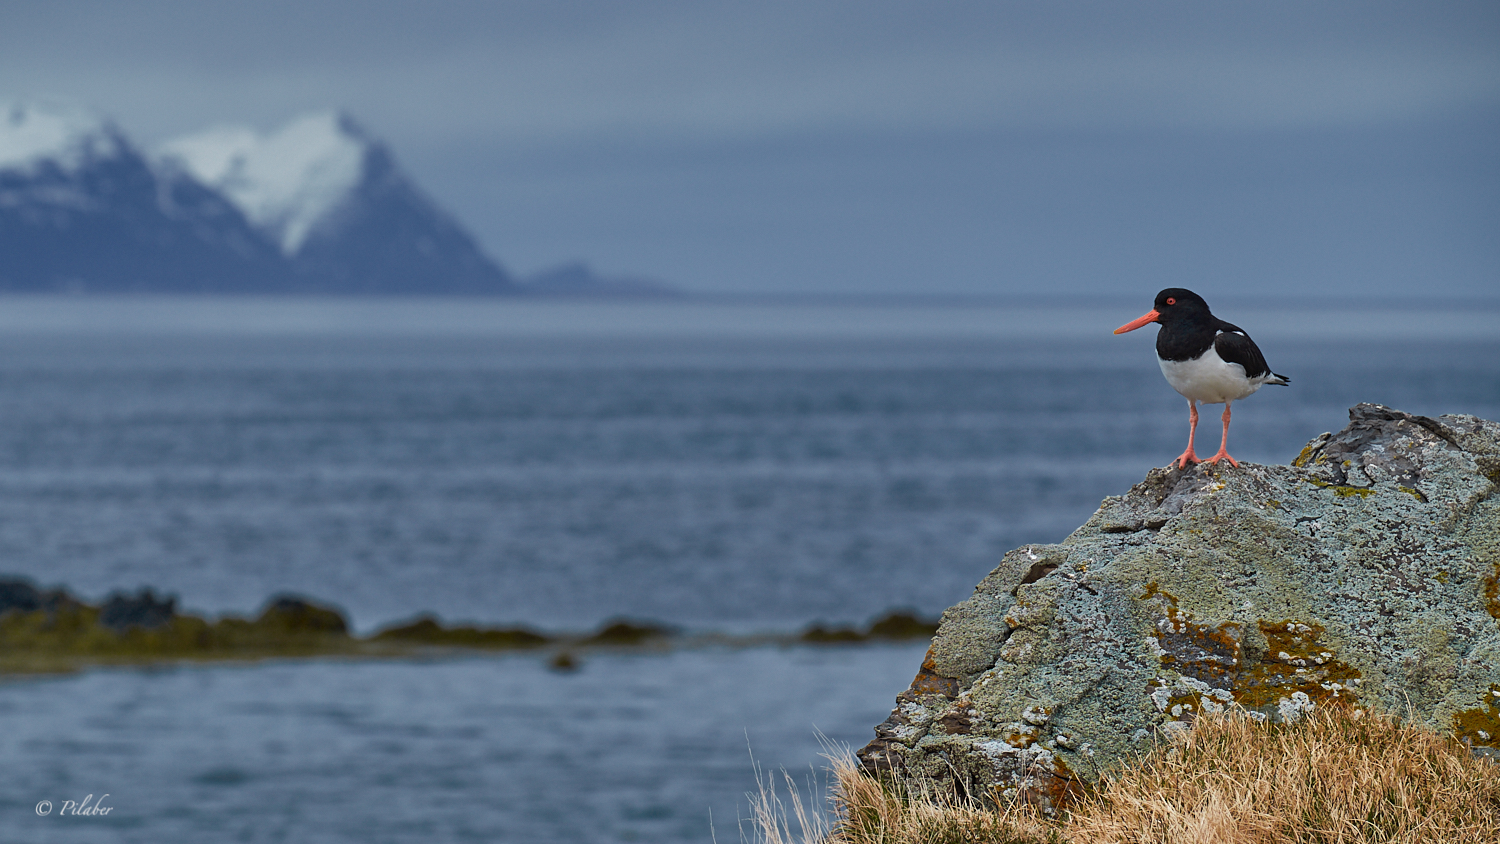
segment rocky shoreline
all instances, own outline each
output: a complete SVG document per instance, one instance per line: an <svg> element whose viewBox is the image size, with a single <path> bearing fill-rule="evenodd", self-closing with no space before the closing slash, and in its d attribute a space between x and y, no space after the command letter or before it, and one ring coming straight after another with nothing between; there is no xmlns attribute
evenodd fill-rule
<svg viewBox="0 0 1500 844"><path fill-rule="evenodd" d="M388 625L367 636L355 636L338 608L298 596L282 595L271 598L256 616L211 619L179 612L175 596L159 596L149 588L134 594L115 593L95 607L59 588L41 589L23 578L0 579L0 675L65 672L94 666L145 664L174 661L218 661L329 657L393 658L438 651L529 651L549 655L553 666L563 671L578 666L578 653L601 649L663 649L695 646L830 645L931 638L938 624L905 611L891 611L865 628L812 626L797 634L734 635L711 633L686 634L672 627L647 621L616 619L590 632L544 632L521 626L503 627L449 626L430 614Z"/></svg>

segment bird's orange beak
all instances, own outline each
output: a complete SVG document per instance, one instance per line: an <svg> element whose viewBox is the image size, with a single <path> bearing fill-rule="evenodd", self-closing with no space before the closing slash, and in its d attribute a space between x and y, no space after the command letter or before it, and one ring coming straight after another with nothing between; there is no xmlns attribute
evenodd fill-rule
<svg viewBox="0 0 1500 844"><path fill-rule="evenodd" d="M1114 334L1119 335L1142 327L1150 323L1157 322L1160 316L1159 312L1154 309L1138 318L1114 330Z"/></svg>

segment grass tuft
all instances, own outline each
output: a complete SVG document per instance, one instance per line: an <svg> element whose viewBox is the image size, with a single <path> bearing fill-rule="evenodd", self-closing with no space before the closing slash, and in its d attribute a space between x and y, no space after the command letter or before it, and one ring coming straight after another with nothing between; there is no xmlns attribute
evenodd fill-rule
<svg viewBox="0 0 1500 844"><path fill-rule="evenodd" d="M806 844L1250 844L1428 844L1497 844L1500 840L1500 768L1449 737L1383 715L1342 707L1321 707L1296 724L1266 724L1234 712L1200 717L1195 727L1162 744L1110 777L1061 818L1050 819L1027 807L987 808L932 794L912 794L865 775L848 751L830 756L835 782L831 790L832 820L799 839ZM784 823L774 837L768 834L781 804L762 801L755 814L765 844L792 844ZM798 815L809 814L796 801Z"/></svg>

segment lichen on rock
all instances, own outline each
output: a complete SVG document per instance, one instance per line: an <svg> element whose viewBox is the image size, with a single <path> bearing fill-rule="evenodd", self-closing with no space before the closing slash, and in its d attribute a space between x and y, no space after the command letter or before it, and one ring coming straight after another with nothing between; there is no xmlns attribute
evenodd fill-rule
<svg viewBox="0 0 1500 844"><path fill-rule="evenodd" d="M1351 408L1348 428L1313 440L1289 466L1199 464L1185 469L1154 469L1125 495L1106 499L1092 518L1058 545L1027 545L1008 553L968 600L948 609L916 679L860 756L866 768L996 801L1018 799L1053 808L1165 731L1185 728L1198 713L1237 705L1264 719L1289 720L1336 701L1376 705L1451 731L1475 748L1500 744L1500 586L1500 424L1468 416L1419 417L1372 403Z"/></svg>

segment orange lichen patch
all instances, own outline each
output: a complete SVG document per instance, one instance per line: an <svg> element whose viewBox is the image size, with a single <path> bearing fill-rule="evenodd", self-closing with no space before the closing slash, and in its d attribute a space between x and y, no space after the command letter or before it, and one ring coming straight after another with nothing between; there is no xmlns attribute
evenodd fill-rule
<svg viewBox="0 0 1500 844"><path fill-rule="evenodd" d="M1142 601L1153 606L1160 617L1155 623L1157 644L1162 664L1181 674L1217 687L1229 687L1233 682L1241 664L1243 651L1243 632L1240 624L1233 622L1210 624L1197 621L1193 615L1179 608L1175 596L1162 590L1155 581L1147 585Z"/></svg>
<svg viewBox="0 0 1500 844"><path fill-rule="evenodd" d="M958 691L958 682L956 678L947 677L938 673L934 661L934 648L930 646L922 664L909 689L919 695L935 694L951 699L956 698Z"/></svg>
<svg viewBox="0 0 1500 844"><path fill-rule="evenodd" d="M1084 787L1074 773L1061 758L1054 755L1049 758L1050 764L1035 764L1027 772L1018 796L1023 803L1040 808L1045 814L1053 815L1077 802L1085 793Z"/></svg>
<svg viewBox="0 0 1500 844"><path fill-rule="evenodd" d="M1026 806L1044 815L1056 817L1059 813L1080 801L1087 792L1086 786L1062 759L1053 753L1038 749L1022 753L1027 760L1013 775L990 785L986 795L993 806L1014 808ZM987 837L980 839L965 837L963 841L992 839ZM925 836L920 840L931 840ZM882 837L882 841L893 840Z"/></svg>
<svg viewBox="0 0 1500 844"><path fill-rule="evenodd" d="M1050 623L1055 612L1053 605L1045 604L1034 605L1023 597L1019 597L1007 611L1003 618L1004 622L1013 630L1024 628L1041 628Z"/></svg>
<svg viewBox="0 0 1500 844"><path fill-rule="evenodd" d="M1242 627L1237 622L1203 623L1178 607L1176 598L1152 581L1139 599L1157 612L1155 641L1161 664L1181 676L1232 694L1234 702L1251 709L1280 706L1287 700L1306 706L1334 700L1351 702L1358 697L1353 688L1361 680L1358 670L1335 658L1337 652L1320 641L1326 628L1315 623L1287 620L1280 622L1257 622L1268 646L1257 662L1246 663ZM1228 700L1195 688L1177 687L1167 690L1168 681L1152 681L1148 692L1162 713L1172 721L1191 721L1204 711L1216 711Z"/></svg>
<svg viewBox="0 0 1500 844"><path fill-rule="evenodd" d="M1001 740L1013 747L1024 749L1036 743L1040 731L1034 726L1023 724L1010 724L1003 729L1000 736Z"/></svg>
<svg viewBox="0 0 1500 844"><path fill-rule="evenodd" d="M958 735L967 734L971 731L974 721L980 717L978 713L971 704L956 705L941 717L937 723L938 729L949 735Z"/></svg>
<svg viewBox="0 0 1500 844"><path fill-rule="evenodd" d="M1336 659L1336 651L1319 641L1326 628L1315 623L1290 620L1271 622L1261 620L1258 625L1268 644L1260 661L1244 668L1232 690L1237 703L1249 708L1274 706L1300 692L1313 704L1338 700L1350 703L1358 697L1353 687L1358 685L1361 676L1358 670Z"/></svg>
<svg viewBox="0 0 1500 844"><path fill-rule="evenodd" d="M1140 596L1138 600L1145 602L1161 597L1173 607L1177 606L1177 601L1176 597L1161 589L1158 581L1152 581L1146 585L1144 594Z"/></svg>
<svg viewBox="0 0 1500 844"><path fill-rule="evenodd" d="M1454 717L1454 735L1470 747L1484 747L1500 749L1500 684L1491 684L1479 707L1458 713Z"/></svg>

